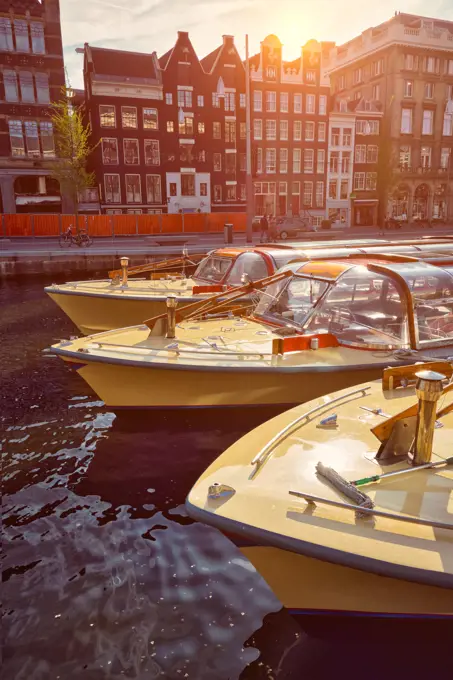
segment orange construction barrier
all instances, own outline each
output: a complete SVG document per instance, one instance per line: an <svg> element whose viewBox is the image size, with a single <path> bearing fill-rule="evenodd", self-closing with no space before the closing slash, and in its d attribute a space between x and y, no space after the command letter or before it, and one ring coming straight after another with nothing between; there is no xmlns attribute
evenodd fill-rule
<svg viewBox="0 0 453 680"><path fill-rule="evenodd" d="M33 217L33 228L34 236L49 236L58 237L60 232L60 216L57 214L35 214Z"/></svg>
<svg viewBox="0 0 453 680"><path fill-rule="evenodd" d="M5 229L5 237L13 237L32 236L32 226L31 215L27 214L6 214L3 216Z"/></svg>
<svg viewBox="0 0 453 680"><path fill-rule="evenodd" d="M160 223L161 215L155 214L149 214L145 215L137 215L138 225L138 233L141 235L149 235L156 234L160 233Z"/></svg>
<svg viewBox="0 0 453 680"><path fill-rule="evenodd" d="M182 214L162 214L162 233L182 233Z"/></svg>
<svg viewBox="0 0 453 680"><path fill-rule="evenodd" d="M93 237L107 237L112 236L112 220L110 215L88 215L87 218L87 223L88 233Z"/></svg>

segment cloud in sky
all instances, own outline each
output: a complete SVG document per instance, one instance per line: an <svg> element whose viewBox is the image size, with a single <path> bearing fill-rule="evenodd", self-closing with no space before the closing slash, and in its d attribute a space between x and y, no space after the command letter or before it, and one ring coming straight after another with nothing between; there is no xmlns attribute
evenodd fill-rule
<svg viewBox="0 0 453 680"><path fill-rule="evenodd" d="M172 47L178 30L188 30L196 51L201 58L221 44L222 34L233 34L240 53L244 55L244 34L249 33L251 54L258 52L260 41L271 32L277 34L283 43L285 57L289 59L299 56L301 46L309 39L332 40L342 44L370 26L376 25L390 18L395 12L394 0L382 0L371 5L360 0L262 0L60 0L66 65L73 87L82 87L82 56L75 54L75 49L87 42L97 46L147 52L156 51L159 56ZM398 11L434 16L453 20L453 0L431 0L428 9L424 0L398 0Z"/></svg>

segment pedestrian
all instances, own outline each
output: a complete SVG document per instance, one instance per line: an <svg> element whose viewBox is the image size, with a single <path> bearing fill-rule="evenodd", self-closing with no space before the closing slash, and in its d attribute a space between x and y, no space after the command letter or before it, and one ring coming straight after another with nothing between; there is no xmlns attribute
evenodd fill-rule
<svg viewBox="0 0 453 680"><path fill-rule="evenodd" d="M260 241L261 243L269 241L268 240L268 235L269 223L265 213L264 213L260 221L261 229L261 236Z"/></svg>

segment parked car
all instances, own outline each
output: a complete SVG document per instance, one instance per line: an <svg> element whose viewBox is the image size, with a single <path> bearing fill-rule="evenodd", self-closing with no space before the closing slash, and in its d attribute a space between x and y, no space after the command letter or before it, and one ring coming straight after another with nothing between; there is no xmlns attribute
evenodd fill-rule
<svg viewBox="0 0 453 680"><path fill-rule="evenodd" d="M292 236L297 236L307 232L312 232L316 231L315 226L311 225L308 219L304 219L297 216L292 217L278 218L276 224L271 227L275 234L270 233L271 238L273 238L285 240Z"/></svg>

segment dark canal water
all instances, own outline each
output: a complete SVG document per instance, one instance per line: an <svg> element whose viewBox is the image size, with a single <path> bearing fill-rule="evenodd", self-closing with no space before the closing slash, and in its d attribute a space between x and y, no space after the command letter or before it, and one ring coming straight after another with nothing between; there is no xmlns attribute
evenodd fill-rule
<svg viewBox="0 0 453 680"><path fill-rule="evenodd" d="M369 645L351 643L327 646L304 635L251 566L229 542L215 530L192 522L185 513L184 500L189 488L212 459L270 413L212 415L161 413L117 417L106 409L80 377L70 371L59 359L41 354L43 349L77 331L42 290L47 281L27 279L0 283L1 442L3 453L2 477L3 567L3 678L10 680L153 678L232 679L349 677L357 660L368 678L409 676L413 650L370 640ZM441 658L442 650L433 649L419 655L415 669L451 678L451 654Z"/></svg>

